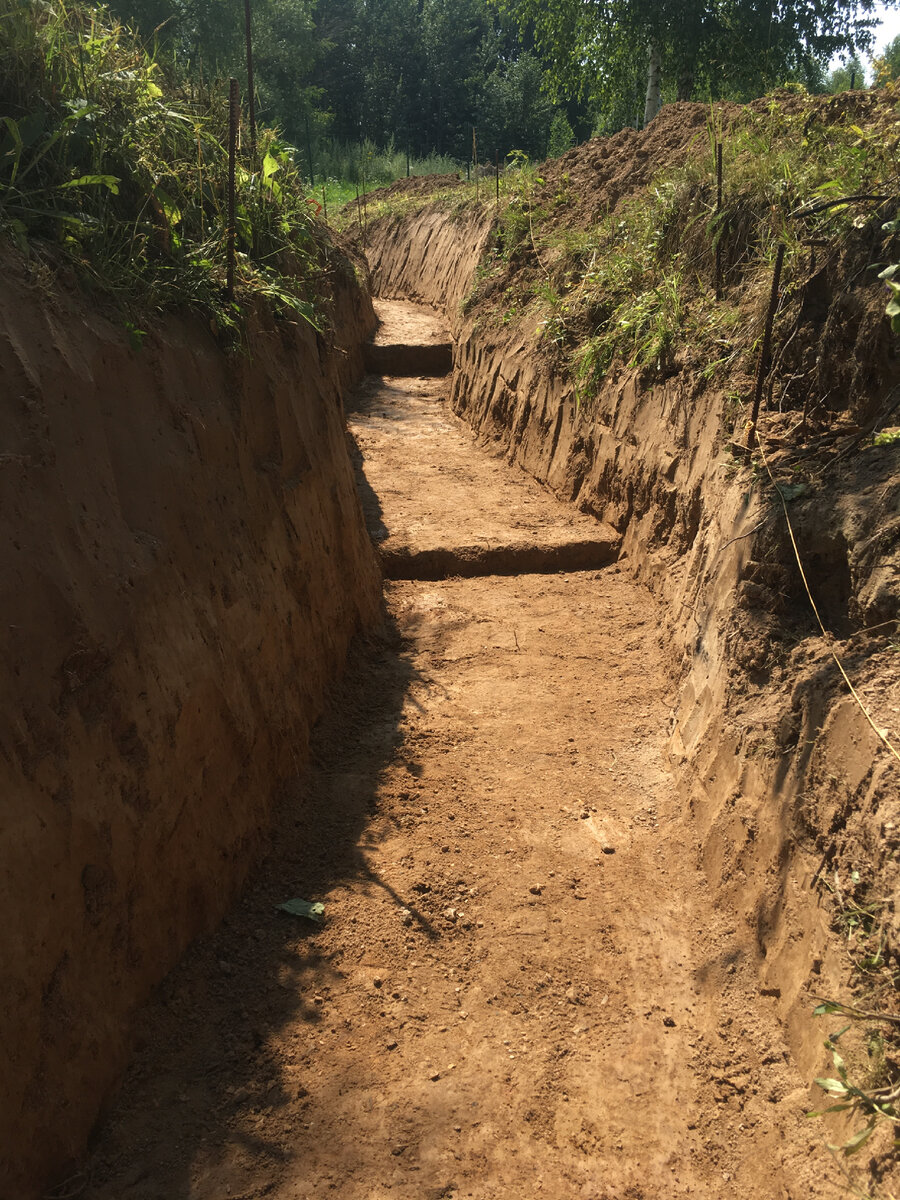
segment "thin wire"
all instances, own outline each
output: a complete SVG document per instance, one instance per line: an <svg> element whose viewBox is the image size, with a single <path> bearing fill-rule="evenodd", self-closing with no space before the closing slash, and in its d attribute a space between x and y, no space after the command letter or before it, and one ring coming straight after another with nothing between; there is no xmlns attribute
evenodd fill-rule
<svg viewBox="0 0 900 1200"><path fill-rule="evenodd" d="M871 728L896 760L900 763L900 754L883 730L877 726L869 711L854 687L841 661L831 646L830 641L831 637L823 622L812 594L802 562L784 496L773 475L766 457L761 440L757 433L757 444L765 467L771 481L780 499L791 542L804 587L818 625L828 645L829 652L844 679L851 694L859 706Z"/></svg>

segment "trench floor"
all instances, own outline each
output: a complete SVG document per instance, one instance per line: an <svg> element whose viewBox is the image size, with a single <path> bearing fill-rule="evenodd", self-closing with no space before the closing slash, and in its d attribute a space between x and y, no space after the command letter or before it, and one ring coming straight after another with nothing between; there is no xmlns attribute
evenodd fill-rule
<svg viewBox="0 0 900 1200"><path fill-rule="evenodd" d="M386 584L387 624L357 655L317 733L313 764L298 792L287 797L266 865L218 934L198 945L166 982L140 1022L138 1053L87 1164L85 1195L104 1200L314 1200L333 1195L344 1200L522 1200L526 1198L801 1197L831 1194L808 1121L809 1091L790 1066L771 997L758 993L746 968L754 928L710 905L692 823L673 784L666 753L671 711L664 628L650 595L618 567L514 573L516 545L572 545L594 537L609 550L611 532L560 506L534 483L488 456L446 411L446 380L368 379L350 407L365 506L376 539L406 546L410 574L423 547L447 551L435 579L394 578ZM510 550L503 574L453 573L483 543ZM275 911L291 896L325 903L323 926Z"/></svg>

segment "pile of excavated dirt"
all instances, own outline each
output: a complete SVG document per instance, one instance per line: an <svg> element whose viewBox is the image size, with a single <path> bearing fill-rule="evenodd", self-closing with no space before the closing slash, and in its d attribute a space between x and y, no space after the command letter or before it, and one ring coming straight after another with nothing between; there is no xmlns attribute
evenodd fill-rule
<svg viewBox="0 0 900 1200"><path fill-rule="evenodd" d="M801 563L827 629L823 636L810 607L782 504L759 455L750 466L732 445L743 433L731 389L747 389L747 373L713 384L699 356L684 353L661 379L616 367L587 404L553 357L540 353L535 314L508 306L504 320L487 319L475 291L462 311L461 257L471 284L492 236L488 210L451 215L437 204L371 225L368 250L376 286L383 295L399 295L414 275L416 296L445 310L455 338L451 405L485 445L549 485L560 497L610 524L622 538L620 564L649 586L666 613L661 636L677 693L669 751L680 768L682 794L691 811L711 900L749 934L741 949L741 965L775 1001L772 1014L802 1078L834 1074L822 1040L837 1027L811 1017L818 997L854 1003L866 1010L897 1012L894 982L900 961L894 896L900 808L900 765L878 733L900 744L900 673L897 646L900 605L900 464L896 440L873 444L872 431L893 424L890 409L900 383L900 362L884 310L885 296L870 266L885 254L880 212L864 218L834 254L820 255L793 287L776 325L776 386L760 423L761 447L785 498ZM561 221L590 223L623 197L638 195L654 172L695 151L707 154L705 106L670 106L646 130L593 141L543 168L545 198L557 195L563 174L579 181L572 202L559 204ZM892 104L887 96L811 100L786 94L777 98L783 108L841 120L886 119ZM888 1024L877 1039L853 1051L852 1077L865 1088L894 1078L897 1053ZM868 1145L873 1154L850 1162L861 1188L895 1189L886 1120ZM528 267L527 253L491 278L500 295ZM760 330L766 298L761 291L746 299L746 323ZM838 1143L865 1122L836 1117L827 1136ZM852 678L862 705L849 693L834 654Z"/></svg>

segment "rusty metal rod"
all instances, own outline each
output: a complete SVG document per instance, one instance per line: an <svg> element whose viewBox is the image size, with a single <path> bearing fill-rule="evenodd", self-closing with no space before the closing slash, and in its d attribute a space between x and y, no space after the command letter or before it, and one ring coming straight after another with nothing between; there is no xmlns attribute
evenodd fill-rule
<svg viewBox="0 0 900 1200"><path fill-rule="evenodd" d="M251 21L251 0L244 0L245 20L245 31L248 93L248 107L251 165L255 163L257 138L255 108Z"/></svg>
<svg viewBox="0 0 900 1200"><path fill-rule="evenodd" d="M239 95L237 79L231 78L229 84L229 122L228 145L228 187L227 210L226 251L226 282L225 295L228 302L234 299L235 250L235 188L237 135L239 120Z"/></svg>
<svg viewBox="0 0 900 1200"><path fill-rule="evenodd" d="M723 230L719 223L715 261L715 296L717 301L722 300L722 246ZM718 142L716 148L717 194L716 213L721 215L723 196L723 143Z"/></svg>
<svg viewBox="0 0 900 1200"><path fill-rule="evenodd" d="M780 283L785 251L785 244L780 242L777 252L769 304L766 319L762 345L759 358L753 406L751 415L746 452L747 458L757 443L757 425L764 386L771 363L771 348L773 327L778 304Z"/></svg>

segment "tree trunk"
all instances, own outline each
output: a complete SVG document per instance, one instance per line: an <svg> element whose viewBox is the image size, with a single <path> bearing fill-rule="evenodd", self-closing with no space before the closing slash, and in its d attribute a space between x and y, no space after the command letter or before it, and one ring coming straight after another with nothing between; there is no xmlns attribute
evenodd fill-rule
<svg viewBox="0 0 900 1200"><path fill-rule="evenodd" d="M661 87L662 65L661 52L656 42L650 44L647 90L645 102L644 123L645 127L657 114L661 106Z"/></svg>
<svg viewBox="0 0 900 1200"><path fill-rule="evenodd" d="M682 101L689 101L693 98L694 84L694 69L693 64L685 67L678 76L677 87L677 100Z"/></svg>

